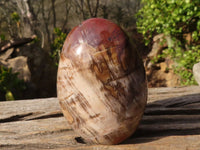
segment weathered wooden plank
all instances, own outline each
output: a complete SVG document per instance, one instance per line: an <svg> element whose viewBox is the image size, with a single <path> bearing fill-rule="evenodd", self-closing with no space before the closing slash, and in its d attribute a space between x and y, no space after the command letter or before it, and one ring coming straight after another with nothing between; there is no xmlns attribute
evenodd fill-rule
<svg viewBox="0 0 200 150"><path fill-rule="evenodd" d="M187 95L200 94L200 87L198 86L187 86L185 87L174 87L176 88L170 87L166 87L154 88L150 88L149 91L148 97L148 102L153 102L158 100L169 99L167 98L181 97Z"/></svg>
<svg viewBox="0 0 200 150"><path fill-rule="evenodd" d="M65 119L63 118L65 117L60 117L56 118L52 118L35 120L27 121L18 121L14 122L4 123L0 125L0 147L4 148L10 147L14 148L17 146L29 146L35 148L47 148L49 147L56 148L64 146L72 145L76 142L74 138L77 136L71 129L67 124Z"/></svg>
<svg viewBox="0 0 200 150"><path fill-rule="evenodd" d="M41 117L45 117L51 116L51 117L55 116L56 118L56 113L58 116L62 115L58 102L57 98L50 98L46 99L40 99L28 100L24 100L9 102L0 102L0 123L6 120L8 123L10 118L10 121L27 120L36 118Z"/></svg>
<svg viewBox="0 0 200 150"><path fill-rule="evenodd" d="M47 115L55 112L57 113L61 113L60 108L58 103L57 98L50 98L46 99L37 99L25 101L24 100L11 102L2 102L0 104L0 120L11 117L11 116L20 115L24 116L25 115L30 116L34 116ZM198 100L200 92L200 88L197 86L192 86L190 87L170 88L153 88L149 89L149 96L148 103L150 103L155 102L151 105L162 105L169 106L173 104L176 105L179 103L181 104L185 104L184 99L186 99L187 106L189 103L192 104L196 101L198 102ZM158 100L162 100L165 99L165 101L160 101Z"/></svg>
<svg viewBox="0 0 200 150"><path fill-rule="evenodd" d="M44 116L46 115L47 116L51 114L61 114L61 111L58 103L57 98L50 98L46 99L38 99L23 101L25 100L10 102L1 102L0 104L0 122L2 122L1 120L3 119L7 119L13 117L13 119L18 118L20 118L20 120L27 119L27 120L36 117ZM155 103L148 105L150 106L154 106L163 105L167 106L174 105L178 105L179 102L182 105L187 102L187 106L183 106L186 107L190 104L193 105L196 100L198 103L198 100L200 92L200 87L196 86L192 86L190 87L169 88L153 88L149 89L149 94L148 103L150 103L154 102ZM158 100L162 100L165 99L165 101L160 101ZM186 102L184 102L184 99L186 99Z"/></svg>
<svg viewBox="0 0 200 150"><path fill-rule="evenodd" d="M95 150L99 149L104 150L109 150L113 149L120 150L124 149L129 150L162 150L167 150L171 149L176 150L200 150L200 89L197 85L190 87L168 88L159 88L149 89L149 95L148 104L144 116L136 133L121 144L112 146L98 145L90 145L84 144L78 136L68 125L63 116L56 98L28 100L26 101L0 102L0 149L10 150L19 149L26 149L30 150L35 149L54 149L67 150L65 149L74 150Z"/></svg>

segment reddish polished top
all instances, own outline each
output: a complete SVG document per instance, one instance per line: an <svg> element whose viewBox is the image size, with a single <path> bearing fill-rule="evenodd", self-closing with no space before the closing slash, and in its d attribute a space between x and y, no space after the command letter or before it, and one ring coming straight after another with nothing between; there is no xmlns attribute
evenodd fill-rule
<svg viewBox="0 0 200 150"><path fill-rule="evenodd" d="M135 61L135 57L134 50L130 45L129 39L120 27L114 23L108 20L100 18L93 18L85 21L80 25L76 27L69 33L65 42L63 48L62 52L66 58L68 58L73 61L76 65L85 64L85 62L91 61L91 59L96 60L100 60L100 57L97 58L97 54L102 53L100 54L105 56L104 57L106 60L105 52L109 59L113 61L114 61L115 66L118 67L121 65L123 71L124 70L124 74L132 72L131 71L134 67ZM81 66L84 67L89 67L87 66Z"/></svg>

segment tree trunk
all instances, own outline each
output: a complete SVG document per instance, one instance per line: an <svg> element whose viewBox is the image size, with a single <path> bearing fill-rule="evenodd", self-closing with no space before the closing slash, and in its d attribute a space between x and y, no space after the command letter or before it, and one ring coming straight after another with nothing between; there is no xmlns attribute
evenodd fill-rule
<svg viewBox="0 0 200 150"><path fill-rule="evenodd" d="M25 37L29 37L34 34L36 34L37 23L37 19L35 14L33 10L32 4L31 4L30 0L15 0L17 4L19 11L22 14L19 16L22 16L22 21L23 25L22 30L22 36Z"/></svg>

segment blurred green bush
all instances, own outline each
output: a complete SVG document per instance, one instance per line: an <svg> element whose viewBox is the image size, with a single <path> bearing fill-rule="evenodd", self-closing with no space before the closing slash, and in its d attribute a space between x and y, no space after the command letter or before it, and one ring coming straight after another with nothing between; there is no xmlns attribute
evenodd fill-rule
<svg viewBox="0 0 200 150"><path fill-rule="evenodd" d="M200 0L177 0L179 1L173 0L142 0L142 7L139 11L137 15L137 27L139 32L143 34L147 46L152 40L153 36L163 33L171 39L168 42L167 40L168 48L164 50L160 57L164 58L169 57L174 60L176 66L174 66L175 73L177 73L180 77L182 85L187 85L196 84L192 72L192 68L194 64L200 61L200 4Z"/></svg>
<svg viewBox="0 0 200 150"><path fill-rule="evenodd" d="M19 79L18 77L18 73L12 73L12 69L10 68L8 69L2 66L0 66L0 101L9 100L14 100L20 98L21 94L23 94L23 92L26 88L25 82L24 81Z"/></svg>

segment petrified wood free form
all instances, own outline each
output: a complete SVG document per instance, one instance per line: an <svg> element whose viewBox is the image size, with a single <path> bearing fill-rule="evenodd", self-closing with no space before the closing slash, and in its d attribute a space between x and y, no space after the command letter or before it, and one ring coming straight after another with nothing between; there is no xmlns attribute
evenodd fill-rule
<svg viewBox="0 0 200 150"><path fill-rule="evenodd" d="M132 45L125 33L115 24L107 20L98 18L94 18L85 21L80 25L72 30L69 34L64 44L60 59L59 68L58 67L57 87L58 97L63 113L71 127L88 143L105 144L116 144L121 142L131 135L136 129L143 114L147 99L147 85L145 71L141 60L138 55L136 50Z"/></svg>

